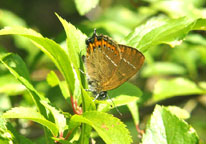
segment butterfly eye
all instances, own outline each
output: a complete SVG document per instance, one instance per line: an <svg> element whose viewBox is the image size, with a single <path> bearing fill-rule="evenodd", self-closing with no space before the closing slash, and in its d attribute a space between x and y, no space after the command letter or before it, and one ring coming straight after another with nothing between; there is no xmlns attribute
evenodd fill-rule
<svg viewBox="0 0 206 144"><path fill-rule="evenodd" d="M98 44L98 48L101 48L100 44L99 46Z"/></svg>
<svg viewBox="0 0 206 144"><path fill-rule="evenodd" d="M89 45L89 40L86 40L86 45Z"/></svg>
<svg viewBox="0 0 206 144"><path fill-rule="evenodd" d="M106 48L106 45L104 43L104 48Z"/></svg>

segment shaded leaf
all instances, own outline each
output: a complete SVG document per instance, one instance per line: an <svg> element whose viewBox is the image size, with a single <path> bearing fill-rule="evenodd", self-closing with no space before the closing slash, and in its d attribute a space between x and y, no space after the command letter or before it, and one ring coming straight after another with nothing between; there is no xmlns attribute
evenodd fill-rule
<svg viewBox="0 0 206 144"><path fill-rule="evenodd" d="M6 121L6 120L1 117L0 118L0 143L3 144L14 144L12 143L19 144L33 144L33 142L22 135L19 134L12 125L11 123L7 122Z"/></svg>
<svg viewBox="0 0 206 144"><path fill-rule="evenodd" d="M60 81L58 77L54 71L51 71L47 76L47 81L49 84L50 85L53 87L57 85L59 85L60 88L63 95L65 99L69 97L70 95L69 91L68 91L66 82L64 81Z"/></svg>

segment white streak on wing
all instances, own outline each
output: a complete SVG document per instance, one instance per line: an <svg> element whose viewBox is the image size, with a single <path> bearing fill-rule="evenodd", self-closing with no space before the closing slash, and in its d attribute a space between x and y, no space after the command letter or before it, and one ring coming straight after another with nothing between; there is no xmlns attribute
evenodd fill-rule
<svg viewBox="0 0 206 144"><path fill-rule="evenodd" d="M117 67L117 65L108 55L103 52L103 53L106 57L107 58L111 61L113 65Z"/></svg>
<svg viewBox="0 0 206 144"><path fill-rule="evenodd" d="M125 62L133 68L136 69L136 67L124 58L123 59L124 63Z"/></svg>

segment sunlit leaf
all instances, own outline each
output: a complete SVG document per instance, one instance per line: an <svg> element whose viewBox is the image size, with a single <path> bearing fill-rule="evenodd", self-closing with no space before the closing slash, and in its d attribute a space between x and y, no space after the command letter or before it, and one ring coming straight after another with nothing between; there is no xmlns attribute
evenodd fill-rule
<svg viewBox="0 0 206 144"><path fill-rule="evenodd" d="M144 77L148 77L160 75L181 75L186 74L186 69L183 67L177 64L169 62L156 62L154 63L149 65L149 64L145 67L144 68L141 73L142 76Z"/></svg>
<svg viewBox="0 0 206 144"><path fill-rule="evenodd" d="M59 133L63 133L67 126L66 123L66 119L63 114L61 114L59 110L58 110L54 107L50 105L47 101L41 101L42 104L50 111L54 118L57 129L58 127Z"/></svg>
<svg viewBox="0 0 206 144"><path fill-rule="evenodd" d="M99 2L99 0L85 0L87 1L83 0L75 0L75 2L77 9L81 16L82 15L83 15L90 11L92 8L96 7L96 6Z"/></svg>
<svg viewBox="0 0 206 144"><path fill-rule="evenodd" d="M18 95L23 93L24 91L25 93L26 87L20 83L17 79L10 74L6 74L8 75L2 75L0 78L0 93L5 93L9 95Z"/></svg>
<svg viewBox="0 0 206 144"><path fill-rule="evenodd" d="M57 126L53 123L45 119L42 115L32 108L18 107L14 108L12 108L12 109L3 114L3 118L18 118L31 120L35 122L40 123L42 125L43 125L49 129L50 129L54 136L57 136L58 134L58 130Z"/></svg>
<svg viewBox="0 0 206 144"><path fill-rule="evenodd" d="M203 86L202 88L195 83L187 79L179 77L180 78L175 78L170 80L162 79L160 80L155 84L154 93L153 97L155 101L156 101L168 98L174 96L180 96L196 94L205 94L206 92L206 85L204 84L201 85Z"/></svg>
<svg viewBox="0 0 206 144"><path fill-rule="evenodd" d="M204 29L205 25L203 22L205 22L205 19L197 19L199 20L183 17L184 18L174 19L170 19L163 17L157 17L151 19L145 23L145 24L135 28L134 32L132 32L125 38L125 42L126 44L136 48L143 52L156 45L165 43L170 45L174 47L174 46L178 44L179 45L181 41L186 35L189 31L196 29Z"/></svg>
<svg viewBox="0 0 206 144"><path fill-rule="evenodd" d="M180 119L176 116L171 113L167 108L163 107L157 105L149 122L147 126L145 134L143 136L142 144L166 144L170 143L179 144L197 144L199 140L197 134L192 127L187 124L187 123Z"/></svg>
<svg viewBox="0 0 206 144"><path fill-rule="evenodd" d="M87 112L82 115L74 115L71 119L71 121L85 123L91 126L96 130L99 135L105 142L105 143L120 144L130 144L132 141L131 137L128 130L124 127L126 127L120 120L116 118L111 115L101 112Z"/></svg>
<svg viewBox="0 0 206 144"><path fill-rule="evenodd" d="M127 82L123 84L119 87L110 91L108 91L108 98L105 98L109 100L107 101L110 101L109 97L110 98L112 98L112 102L108 102L103 103L103 102L98 106L98 110L101 111L107 111L113 107L110 106L112 105L114 106L113 108L119 106L129 104L132 102L136 102L140 99L139 98L142 94L141 90L137 87L134 85ZM113 104L114 102L114 105Z"/></svg>

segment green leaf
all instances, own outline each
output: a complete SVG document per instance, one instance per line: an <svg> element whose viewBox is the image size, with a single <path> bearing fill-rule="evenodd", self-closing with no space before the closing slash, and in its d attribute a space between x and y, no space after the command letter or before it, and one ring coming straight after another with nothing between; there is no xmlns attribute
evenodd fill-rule
<svg viewBox="0 0 206 144"><path fill-rule="evenodd" d="M171 113L175 115L181 119L187 119L191 116L190 115L187 111L176 106L168 106L167 108Z"/></svg>
<svg viewBox="0 0 206 144"><path fill-rule="evenodd" d="M180 77L178 78L176 78L168 80L160 79L155 85L153 96L154 100L157 101L171 97L176 96L190 95L195 94L205 94L206 92L206 84L205 82L201 83L199 83L200 85L200 87L195 83L187 79Z"/></svg>
<svg viewBox="0 0 206 144"><path fill-rule="evenodd" d="M129 102L131 103L127 104L128 107L130 112L131 112L135 126L137 126L139 123L139 111L138 106L136 101L132 102Z"/></svg>
<svg viewBox="0 0 206 144"><path fill-rule="evenodd" d="M206 38L205 40L204 36L197 34L191 34L187 36L186 39L186 40L195 44L199 44L205 46L206 46Z"/></svg>
<svg viewBox="0 0 206 144"><path fill-rule="evenodd" d="M33 142L22 135L19 134L11 124L1 117L0 118L0 143L3 144L14 144L12 143L19 144L33 144ZM4 140L1 140L2 139Z"/></svg>
<svg viewBox="0 0 206 144"><path fill-rule="evenodd" d="M0 93L0 111L4 111L10 109L12 106L11 101L8 95L7 95Z"/></svg>
<svg viewBox="0 0 206 144"><path fill-rule="evenodd" d="M85 42L86 36L83 34L72 25L57 15L63 26L66 32L67 38L67 52L68 56L70 59L74 73L75 80L73 83L75 89L74 89L72 94L73 101L77 101L79 105L82 101L82 104L83 112L90 110L94 110L95 108L95 106L93 102L86 92L81 84L81 79L83 84L84 82L85 84L85 78L81 78L80 75L80 71L79 69L83 70L82 62L81 57L85 52L85 48L86 48ZM89 137L88 135L91 131L91 127L85 124L82 125L80 140L79 138L80 143L85 143L89 142ZM81 98L79 97L82 96ZM81 60L81 64L80 62Z"/></svg>
<svg viewBox="0 0 206 144"><path fill-rule="evenodd" d="M67 52L68 56L70 59L74 73L75 80L73 83L75 89L73 91L73 101L77 101L79 105L82 101L82 104L83 112L90 110L94 110L95 108L95 106L93 102L86 92L81 84L81 79L83 84L84 82L85 84L85 79L80 77L80 72L79 68L83 70L82 62L81 57L85 52L85 48L86 48L85 42L86 36L83 34L72 25L57 15L63 26L66 32L67 38ZM91 127L87 125L83 124L82 126L80 139L80 143L87 143L89 140L88 133L92 132L91 131ZM81 98L79 97L82 96ZM81 60L81 64L80 62Z"/></svg>
<svg viewBox="0 0 206 144"><path fill-rule="evenodd" d="M132 102L136 102L138 101L140 96L142 95L142 91L139 88L132 84L128 82L126 82L119 87L115 89L108 91L108 99L111 98L113 102L107 103L109 102L96 101L101 104L98 107L98 111L107 111L111 109L111 105L115 104L113 108L117 106L121 106L123 105L130 104Z"/></svg>
<svg viewBox="0 0 206 144"><path fill-rule="evenodd" d="M2 62L8 69L11 73L13 75L27 88L33 97L34 101L42 115L47 116L45 108L42 105L39 101L41 100L39 99L46 99L38 93L35 89L30 82L29 78L29 74L25 64L21 58L17 55L13 54L8 54L1 57L0 58L0 62Z"/></svg>
<svg viewBox="0 0 206 144"><path fill-rule="evenodd" d="M112 90L108 91L108 93L110 96L111 97L123 96L127 96L140 97L142 95L142 91L136 86L128 82L126 82L120 86L119 87Z"/></svg>
<svg viewBox="0 0 206 144"><path fill-rule="evenodd" d="M55 72L54 71L50 71L48 74L46 79L48 84L53 87L59 84L59 79Z"/></svg>
<svg viewBox="0 0 206 144"><path fill-rule="evenodd" d="M63 75L66 81L69 86L68 87L71 94L73 94L75 86L75 82L74 84L75 78L72 66L66 51L58 44L52 40L47 38L42 37L40 34L30 29L28 29L21 27L7 27L1 30L0 31L0 35L4 35L13 34L20 35L28 38L48 56L49 56L61 72Z"/></svg>
<svg viewBox="0 0 206 144"><path fill-rule="evenodd" d="M0 25L5 26L18 26L16 25L21 26L26 26L26 24L24 20L20 18L16 15L10 11L2 9L0 9L1 16L0 19Z"/></svg>
<svg viewBox="0 0 206 144"><path fill-rule="evenodd" d="M27 88L33 99L40 113L46 118L47 118L47 115L46 110L42 104L41 105L40 100L46 99L41 95L39 94L30 82L29 79L29 75L24 62L23 61L20 57L14 54L5 54L5 55L0 57L0 62L2 62L7 68L10 72L12 74ZM46 139L48 143L52 143L51 139L47 136L51 135L51 134L46 128L45 131L47 139Z"/></svg>
<svg viewBox="0 0 206 144"><path fill-rule="evenodd" d="M67 88L67 85L65 81L60 81L58 77L54 71L51 71L47 76L47 81L49 84L50 85L53 87L57 85L59 85L59 86L64 97L66 100L70 95L70 94Z"/></svg>
<svg viewBox="0 0 206 144"><path fill-rule="evenodd" d="M42 104L50 111L54 118L57 129L58 127L59 133L63 133L67 126L66 123L66 119L63 114L59 113L61 112L59 111L55 108L49 104L48 103L47 101L41 101Z"/></svg>
<svg viewBox="0 0 206 144"><path fill-rule="evenodd" d="M0 26L20 26L27 27L27 25L25 21L21 18L11 11L6 10L4 9L0 9L1 16L0 19ZM29 40L23 37L22 37L15 35L17 36L13 36L15 45L16 46L21 49L25 50L28 54L27 58L26 56L26 61L31 63L36 54L40 51L39 50L35 48Z"/></svg>
<svg viewBox="0 0 206 144"><path fill-rule="evenodd" d="M7 129L6 124L6 120L1 117L3 116L0 116L0 132L6 132Z"/></svg>
<svg viewBox="0 0 206 144"><path fill-rule="evenodd" d="M99 0L85 0L87 1L83 0L76 0L74 1L76 5L76 7L77 9L81 16L82 15L83 15L90 11L92 8L96 7L99 2Z"/></svg>
<svg viewBox="0 0 206 144"><path fill-rule="evenodd" d="M3 144L8 144L12 142L12 141L9 142L8 140L4 139L3 140L0 136L0 143Z"/></svg>
<svg viewBox="0 0 206 144"><path fill-rule="evenodd" d="M75 80L75 88L73 96L75 99L76 100L80 100L81 92L81 83L80 70L78 69L84 68L80 65L83 63L82 60L82 55L85 54L86 46L86 45L85 41L87 37L77 29L71 24L66 21L56 14L63 26L65 30L67 37L67 41L66 39L67 45L67 51L68 57L69 57L72 64L76 79Z"/></svg>
<svg viewBox="0 0 206 144"><path fill-rule="evenodd" d="M183 67L177 64L169 62L154 62L156 63L146 65L142 71L141 74L144 77L149 77L159 75L182 75L186 73L186 69Z"/></svg>
<svg viewBox="0 0 206 144"><path fill-rule="evenodd" d="M86 112L82 115L74 115L71 119L72 122L78 122L85 123L91 126L96 130L99 135L104 141L106 143L111 144L128 144L132 143L132 140L128 130L124 127L127 127L118 119L109 114L108 114L101 112Z"/></svg>
<svg viewBox="0 0 206 144"><path fill-rule="evenodd" d="M177 117L178 116L173 115L167 108L157 105L149 122L147 125L146 131L144 135L143 136L142 143L145 144L169 144L167 143L176 144L198 144L199 142L197 134L194 129L185 122Z"/></svg>
<svg viewBox="0 0 206 144"><path fill-rule="evenodd" d="M6 112L1 116L4 118L19 118L31 120L40 124L46 127L51 131L54 136L57 136L58 134L58 130L57 126L53 123L45 119L43 115L42 115L38 112L32 108L20 107L16 107Z"/></svg>
<svg viewBox="0 0 206 144"><path fill-rule="evenodd" d="M193 30L206 30L206 19L198 19L196 22L194 27Z"/></svg>
<svg viewBox="0 0 206 144"><path fill-rule="evenodd" d="M19 56L14 54L8 54L10 53L3 55L5 56L0 57L1 62L9 69L11 73L15 76L14 72L15 73L17 73L22 76L28 81L30 82L30 79L28 70L24 62ZM11 71L12 70L14 71Z"/></svg>
<svg viewBox="0 0 206 144"><path fill-rule="evenodd" d="M15 77L10 74L5 74L7 75L1 75L0 80L0 93L4 93L10 95L17 95L22 94L26 90L25 86L20 83L16 78L15 80Z"/></svg>
<svg viewBox="0 0 206 144"><path fill-rule="evenodd" d="M85 41L87 37L85 34L84 34L70 23L69 23L65 20L56 14L63 26L66 33L67 39L67 50L70 60L73 64L75 68L80 68L80 62L82 62L80 55L81 57L81 55L86 53L86 45Z"/></svg>
<svg viewBox="0 0 206 144"><path fill-rule="evenodd" d="M176 18L184 16L196 18L204 17L205 15L205 11L203 9L197 8L190 2L192 1L184 0L180 0L182 1L176 0L170 0L168 1L157 1L152 4L152 8L154 8L160 11L162 11L166 13L171 17Z"/></svg>
<svg viewBox="0 0 206 144"><path fill-rule="evenodd" d="M187 34L190 31L195 29L199 29L204 26L206 25L206 24L203 24L203 19L201 22L200 19L196 20L184 17L183 18L175 19L170 19L163 17L155 17L157 18L153 18L143 25L140 26L135 29L134 32L130 33L125 39L126 44L136 48L143 52L147 51L150 48L156 45L164 43L167 44L171 45L173 47L180 44L182 40Z"/></svg>

